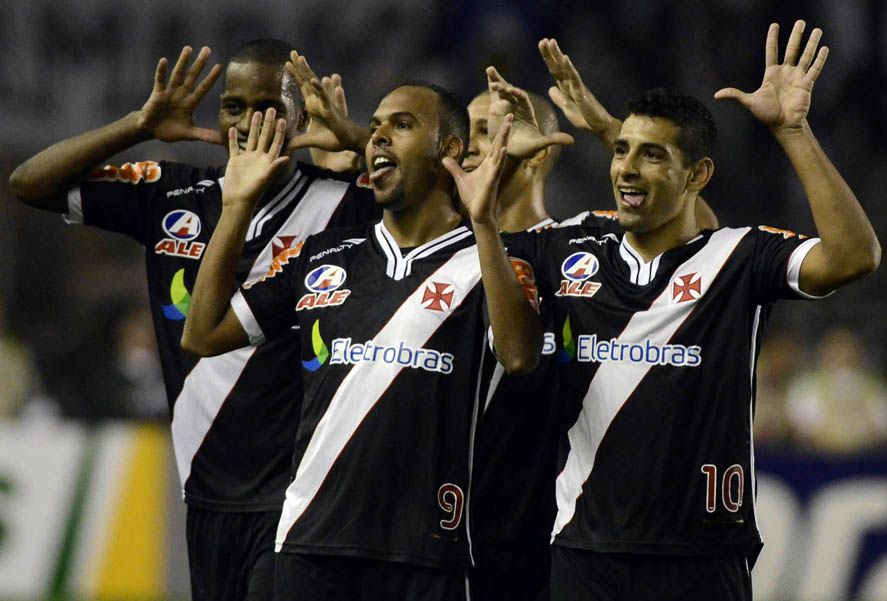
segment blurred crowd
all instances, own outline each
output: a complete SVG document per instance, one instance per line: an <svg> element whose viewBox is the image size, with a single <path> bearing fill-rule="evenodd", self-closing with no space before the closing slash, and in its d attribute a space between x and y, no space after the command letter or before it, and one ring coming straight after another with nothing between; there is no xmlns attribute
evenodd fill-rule
<svg viewBox="0 0 887 601"><path fill-rule="evenodd" d="M218 62L244 41L261 36L291 40L320 73L342 72L352 116L365 122L374 103L395 82L418 78L439 82L469 99L485 84L483 68L492 63L513 82L543 94L550 84L535 44L543 36L556 36L602 102L621 117L626 98L655 85L677 85L707 101L720 128L715 177L705 195L725 226L765 223L812 234L814 227L801 189L772 137L737 107L708 101L715 90L731 84L749 90L759 83L767 23L802 18L824 28L831 55L815 94L809 121L868 212L883 243L887 235L887 204L882 201L887 179L887 4L876 0L767 2L763 0L652 1L615 5L572 2L415 2L411 0L370 0L354 3L308 0L297 4L256 0L247 20L239 3L214 1L133 3L103 0L61 5L50 0L14 3L0 45L0 111L17 117L0 123L5 143L0 149L0 390L0 415L26 418L43 415L96 419L127 417L166 420L166 406L149 313L141 248L120 236L65 226L58 217L24 208L10 198L5 182L15 165L52 142L118 118L145 101L158 55L175 56L183 44L210 45ZM821 303L786 303L772 321L786 328L766 332L759 363L756 427L759 444L849 452L887 445L887 319L887 277L884 270ZM609 208L608 158L595 141L577 135L577 144L562 153L546 198L551 214L561 219L585 208ZM223 162L224 150L203 145L150 143L124 159L171 159L200 164ZM198 113L203 125L213 124L216 98L212 91Z"/></svg>

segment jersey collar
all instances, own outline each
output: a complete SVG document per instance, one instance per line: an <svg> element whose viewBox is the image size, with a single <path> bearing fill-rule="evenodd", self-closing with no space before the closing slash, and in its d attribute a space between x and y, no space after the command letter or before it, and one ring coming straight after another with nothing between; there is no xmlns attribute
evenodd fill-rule
<svg viewBox="0 0 887 601"><path fill-rule="evenodd" d="M629 278L631 282L637 285L647 285L655 279L661 259L664 253L660 253L649 262L645 262L640 253L634 249L628 240L628 236L623 235L620 244L619 249L620 255L629 269L630 274ZM703 237L701 233L683 245L686 246L695 242Z"/></svg>
<svg viewBox="0 0 887 601"><path fill-rule="evenodd" d="M395 280L400 280L410 274L413 261L429 256L461 241L473 235L472 231L463 224L448 232L411 250L404 256L394 238L385 226L383 221L379 221L374 227L374 235L387 260L386 275Z"/></svg>

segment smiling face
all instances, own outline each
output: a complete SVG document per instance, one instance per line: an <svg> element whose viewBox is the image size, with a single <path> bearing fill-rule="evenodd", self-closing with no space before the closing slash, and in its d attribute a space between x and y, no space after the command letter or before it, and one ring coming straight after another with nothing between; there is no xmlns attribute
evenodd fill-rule
<svg viewBox="0 0 887 601"><path fill-rule="evenodd" d="M695 168L693 164L685 164L685 155L677 144L681 128L666 118L642 116L631 114L624 122L619 136L615 142L610 174L621 226L627 231L643 233L655 230L672 221L688 209L692 210L692 188L689 184Z"/></svg>
<svg viewBox="0 0 887 601"><path fill-rule="evenodd" d="M440 164L439 119L438 96L433 90L417 86L402 86L389 93L379 105L370 122L371 137L366 148L366 159L377 204L394 211L414 206L428 194L443 168Z"/></svg>
<svg viewBox="0 0 887 601"><path fill-rule="evenodd" d="M300 126L301 108L294 95L294 87L290 76L283 67L254 61L229 63L225 74L224 89L221 96L218 117L219 128L223 140L227 140L229 127L236 127L242 151L245 146L253 113L257 111L263 112L271 107L276 109L278 118L285 118L287 122L287 140L297 133Z"/></svg>

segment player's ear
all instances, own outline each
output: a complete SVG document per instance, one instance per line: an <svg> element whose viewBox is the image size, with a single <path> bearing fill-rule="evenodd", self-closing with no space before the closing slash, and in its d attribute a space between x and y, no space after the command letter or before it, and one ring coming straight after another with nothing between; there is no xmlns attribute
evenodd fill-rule
<svg viewBox="0 0 887 601"><path fill-rule="evenodd" d="M463 149L464 145L462 140L459 137L450 135L446 137L441 141L439 154L439 158L450 157L459 162Z"/></svg>
<svg viewBox="0 0 887 601"><path fill-rule="evenodd" d="M525 161L526 164L531 167L536 168L544 164L549 155L551 151L551 147L546 147L539 151L534 155Z"/></svg>
<svg viewBox="0 0 887 601"><path fill-rule="evenodd" d="M708 183L712 177L714 172L714 164L710 157L705 157L691 166L690 173L687 184L687 190L694 192L700 192Z"/></svg>

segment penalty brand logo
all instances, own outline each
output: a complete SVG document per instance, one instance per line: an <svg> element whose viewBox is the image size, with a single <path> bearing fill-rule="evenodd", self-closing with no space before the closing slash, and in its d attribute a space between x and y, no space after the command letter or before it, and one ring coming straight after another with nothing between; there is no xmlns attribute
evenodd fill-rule
<svg viewBox="0 0 887 601"><path fill-rule="evenodd" d="M452 373L454 366L454 354L429 349L412 347L401 341L396 345L383 345L370 341L363 343L353 343L351 338L338 338L332 341L332 351L330 357L330 365L340 364L351 365L363 362L383 363L392 365L396 364L405 367L439 373L446 375Z"/></svg>
<svg viewBox="0 0 887 601"><path fill-rule="evenodd" d="M309 272L305 279L305 285L311 292L301 297L296 306L296 311L308 310L340 305L344 303L351 291L347 289L339 289L344 283L347 277L347 273L343 268L333 265L322 265Z"/></svg>
<svg viewBox="0 0 887 601"><path fill-rule="evenodd" d="M312 347L315 357L308 361L302 360L303 368L311 372L318 370L327 360L329 356L329 350L322 338L320 332L319 320L315 320L312 329Z"/></svg>
<svg viewBox="0 0 887 601"><path fill-rule="evenodd" d="M206 244L194 240L201 234L202 226L199 216L190 211L179 209L167 213L162 220L162 228L169 237L163 239L155 245L155 253L191 259L199 259L204 251Z"/></svg>
<svg viewBox="0 0 887 601"><path fill-rule="evenodd" d="M599 271L600 264L597 258L593 254L586 252L576 252L567 257L562 265L562 273L564 277L555 296L562 297L592 297L601 288L601 283L587 281Z"/></svg>
<svg viewBox="0 0 887 601"><path fill-rule="evenodd" d="M191 301L191 296L186 287L184 281L184 268L177 271L173 277L170 287L170 297L173 303L166 305L160 305L165 317L170 320L177 321L183 320L187 317Z"/></svg>

